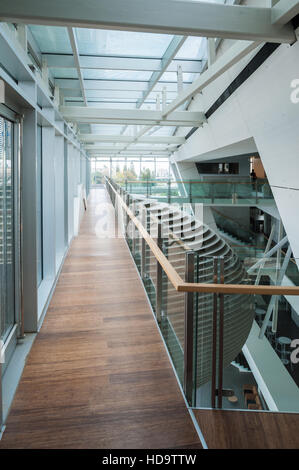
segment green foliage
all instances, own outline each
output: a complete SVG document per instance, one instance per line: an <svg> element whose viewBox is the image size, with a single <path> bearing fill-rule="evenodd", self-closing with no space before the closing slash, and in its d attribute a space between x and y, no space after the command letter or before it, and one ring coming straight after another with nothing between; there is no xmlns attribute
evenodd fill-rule
<svg viewBox="0 0 299 470"><path fill-rule="evenodd" d="M108 167L105 166L103 169L99 170L95 171L97 172L92 173L92 184L100 184L104 182L104 176L109 176L109 171Z"/></svg>
<svg viewBox="0 0 299 470"><path fill-rule="evenodd" d="M131 170L124 169L123 171L116 171L116 173L115 180L118 182L123 182L126 180L131 181L135 181L137 178L136 173L131 171Z"/></svg>
<svg viewBox="0 0 299 470"><path fill-rule="evenodd" d="M140 179L144 181L148 180L151 181L155 180L155 176L154 172L150 172L152 171L148 168L143 168L140 175Z"/></svg>

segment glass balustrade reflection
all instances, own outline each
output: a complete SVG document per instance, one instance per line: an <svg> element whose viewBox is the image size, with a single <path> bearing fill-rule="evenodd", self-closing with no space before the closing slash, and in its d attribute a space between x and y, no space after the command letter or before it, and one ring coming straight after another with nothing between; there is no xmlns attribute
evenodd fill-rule
<svg viewBox="0 0 299 470"><path fill-rule="evenodd" d="M147 244L131 224L124 212L124 217L128 244L135 261L179 380L191 406L201 408L241 409L251 411L267 410L285 412L299 412L299 296L293 295L291 290L282 295L271 295L271 287L278 286L288 289L299 285L299 260L294 259L287 243L269 255L264 254L264 246L256 245L254 250L244 251L241 257L235 249L221 243L215 245L225 255L221 256L204 255L210 250L210 238L203 240L202 248L182 240L171 232L166 234L157 230L158 222L171 222L170 227L176 227L176 221L171 220L166 206L161 210L149 210L149 203L134 204L134 196L129 200L131 208L183 281L191 274L186 267L188 255L193 260L191 277L196 284L224 284L260 286L264 289L261 293L254 294L234 293L197 292L191 293L177 292L163 270L159 273L157 260ZM150 215L157 221L153 224ZM189 245L196 247L193 251Z"/></svg>
<svg viewBox="0 0 299 470"><path fill-rule="evenodd" d="M0 116L0 339L5 341L9 334L15 322L15 280L14 251L14 194L13 161L13 124Z"/></svg>
<svg viewBox="0 0 299 470"><path fill-rule="evenodd" d="M151 180L126 180L116 181L119 185L131 194L148 198L152 198L162 202L175 203L173 202L186 203L203 203L216 205L222 203L237 205L245 205L256 204L259 200L273 199L272 192L270 186L266 180L257 180L254 182L249 181L237 182L227 180L225 181L201 181L191 180L185 181L163 180Z"/></svg>

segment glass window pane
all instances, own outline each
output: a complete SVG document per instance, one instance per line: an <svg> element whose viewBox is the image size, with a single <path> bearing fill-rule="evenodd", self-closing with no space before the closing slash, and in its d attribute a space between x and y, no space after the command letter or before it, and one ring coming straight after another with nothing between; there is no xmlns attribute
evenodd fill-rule
<svg viewBox="0 0 299 470"><path fill-rule="evenodd" d="M66 78L64 79L78 78L78 74L76 69L72 68L50 68L52 75L55 78Z"/></svg>
<svg viewBox="0 0 299 470"><path fill-rule="evenodd" d="M91 132L95 134L106 135L118 135L120 134L123 127L122 125L112 125L106 124L102 125L98 124L92 124L91 127Z"/></svg>
<svg viewBox="0 0 299 470"><path fill-rule="evenodd" d="M1 339L6 338L15 322L15 301L14 248L14 195L13 172L13 124L0 116L0 316L1 324L0 333Z"/></svg>
<svg viewBox="0 0 299 470"><path fill-rule="evenodd" d="M5 185L5 207L6 211L5 218L5 236L6 240L5 244L6 258L6 321L5 329L7 333L13 325L15 318L14 306L15 302L15 295L14 288L15 284L14 267L14 203L14 197L13 192L14 188L13 181L13 124L9 121L5 120L5 173L4 177Z"/></svg>
<svg viewBox="0 0 299 470"><path fill-rule="evenodd" d="M37 125L37 179L36 183L37 197L37 281L38 287L41 283L43 278L43 233L42 210L42 203L43 199L42 196L42 127Z"/></svg>
<svg viewBox="0 0 299 470"><path fill-rule="evenodd" d="M76 31L79 52L80 54L97 55L112 55L156 57L162 57L166 50L173 36L164 34L156 34L135 32L119 31L100 30L77 28Z"/></svg>
<svg viewBox="0 0 299 470"><path fill-rule="evenodd" d="M4 332L5 326L4 314L5 310L4 296L5 290L5 272L4 255L5 257L4 248L4 213L5 209L4 202L4 119L0 117L0 337L2 338Z"/></svg>
<svg viewBox="0 0 299 470"><path fill-rule="evenodd" d="M68 54L72 54L72 50L68 35L67 28L62 27L48 26L31 25L30 29L42 53L51 53Z"/></svg>
<svg viewBox="0 0 299 470"><path fill-rule="evenodd" d="M206 39L202 37L197 37L189 36L184 43L178 52L176 56L176 59L201 59L203 55L203 51L205 47Z"/></svg>
<svg viewBox="0 0 299 470"><path fill-rule="evenodd" d="M136 81L141 80L148 81L153 73L149 71L138 71L116 70L108 70L82 69L84 79L93 79L116 80L129 80Z"/></svg>
<svg viewBox="0 0 299 470"><path fill-rule="evenodd" d="M177 83L177 73L175 72L164 72L160 80L160 83L167 82L173 82ZM183 73L183 81L186 83L192 83L192 81L194 74L188 73Z"/></svg>
<svg viewBox="0 0 299 470"><path fill-rule="evenodd" d="M88 99L90 98L117 99L132 99L136 100L142 97L142 91L138 91L130 90L126 91L116 90L90 90L86 95Z"/></svg>
<svg viewBox="0 0 299 470"><path fill-rule="evenodd" d="M96 107L102 109L136 109L136 101L135 99L132 103L125 100L119 101L108 101L97 98L98 99L88 99L88 106L91 107Z"/></svg>

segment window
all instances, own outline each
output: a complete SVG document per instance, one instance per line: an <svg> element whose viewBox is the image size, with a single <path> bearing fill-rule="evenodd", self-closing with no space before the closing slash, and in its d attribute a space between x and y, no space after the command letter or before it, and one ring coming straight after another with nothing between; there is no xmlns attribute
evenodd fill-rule
<svg viewBox="0 0 299 470"><path fill-rule="evenodd" d="M239 163L224 163L214 162L211 162L207 163L196 163L196 166L199 174L239 174Z"/></svg>
<svg viewBox="0 0 299 470"><path fill-rule="evenodd" d="M14 230L14 178L13 155L14 151L13 146L13 123L5 119L0 116L0 338L5 341L15 322L15 271Z"/></svg>
<svg viewBox="0 0 299 470"><path fill-rule="evenodd" d="M37 283L39 287L43 279L43 223L42 210L43 206L42 187L42 127L37 125L37 162L36 185L37 196L36 200L37 204L36 206L37 214Z"/></svg>

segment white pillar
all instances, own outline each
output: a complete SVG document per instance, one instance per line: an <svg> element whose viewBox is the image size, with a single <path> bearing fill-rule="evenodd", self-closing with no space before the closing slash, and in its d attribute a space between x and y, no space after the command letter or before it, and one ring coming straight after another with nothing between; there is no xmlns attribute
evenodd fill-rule
<svg viewBox="0 0 299 470"><path fill-rule="evenodd" d="M179 66L177 68L177 84L178 94L180 94L183 90L183 75L182 68L183 67Z"/></svg>
<svg viewBox="0 0 299 470"><path fill-rule="evenodd" d="M209 67L215 62L216 58L216 43L214 38L208 38L208 67Z"/></svg>
<svg viewBox="0 0 299 470"><path fill-rule="evenodd" d="M60 91L59 86L55 85L54 92L54 100L57 105L58 107L60 103Z"/></svg>
<svg viewBox="0 0 299 470"><path fill-rule="evenodd" d="M25 50L27 54L27 26L24 24L17 24L17 34L18 40L23 48L25 49Z"/></svg>
<svg viewBox="0 0 299 470"><path fill-rule="evenodd" d="M165 85L162 90L162 110L164 111L166 109L167 103L167 89Z"/></svg>
<svg viewBox="0 0 299 470"><path fill-rule="evenodd" d="M156 98L156 110L159 111L160 111L161 107L161 102L160 95L161 94L157 93Z"/></svg>
<svg viewBox="0 0 299 470"><path fill-rule="evenodd" d="M41 70L42 74L42 78L46 83L48 86L48 66L47 61L44 57L42 60L42 68Z"/></svg>

